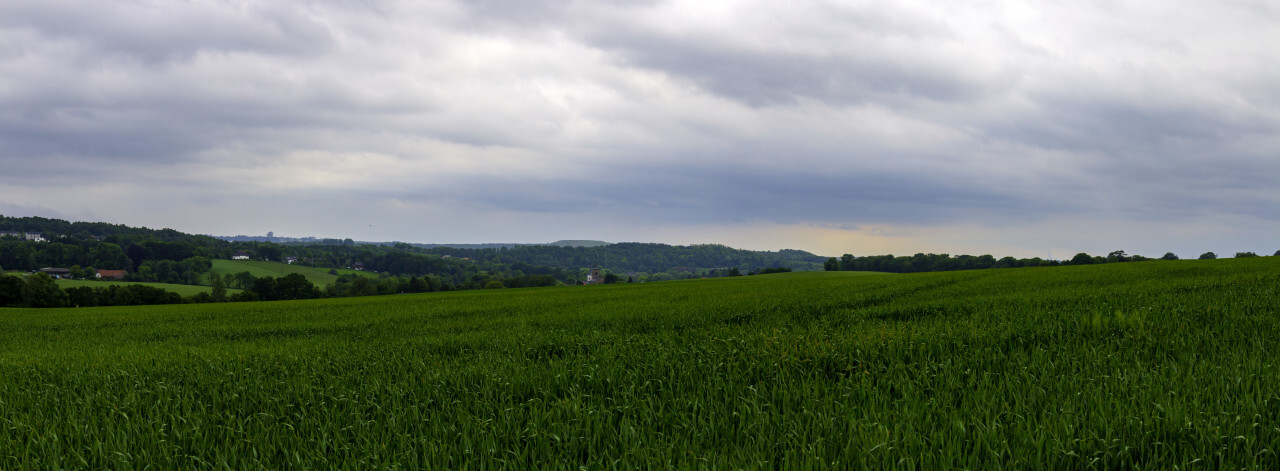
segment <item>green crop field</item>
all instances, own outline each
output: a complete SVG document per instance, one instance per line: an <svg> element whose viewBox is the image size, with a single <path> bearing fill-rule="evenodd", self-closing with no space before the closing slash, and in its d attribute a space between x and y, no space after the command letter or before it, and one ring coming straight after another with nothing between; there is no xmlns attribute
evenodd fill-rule
<svg viewBox="0 0 1280 471"><path fill-rule="evenodd" d="M255 277L282 277L294 273L301 274L317 287L323 288L337 280L338 276L329 273L331 269L288 264L281 262L258 261L248 260L227 260L217 259L213 261L212 273L218 276L248 271ZM376 278L378 274L347 269L337 269L338 274L358 274Z"/></svg>
<svg viewBox="0 0 1280 471"><path fill-rule="evenodd" d="M184 297L188 297L202 292L209 293L212 288L205 286L199 286L176 284L144 282L108 281L94 280L76 280L60 279L55 281L61 288L82 287L104 287L112 285L143 285L174 292ZM228 293L237 293L242 290L234 289L228 289Z"/></svg>
<svg viewBox="0 0 1280 471"><path fill-rule="evenodd" d="M0 309L0 469L114 468L209 469L708 468L799 469L1280 469L1280 256L1243 259L1137 263L899 275L800 273L642 284L495 290L288 302L40 310Z"/></svg>

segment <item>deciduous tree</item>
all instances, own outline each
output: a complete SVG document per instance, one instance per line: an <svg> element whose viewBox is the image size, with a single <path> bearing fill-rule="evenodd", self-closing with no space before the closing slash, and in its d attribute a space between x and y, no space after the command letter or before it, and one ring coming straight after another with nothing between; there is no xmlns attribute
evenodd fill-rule
<svg viewBox="0 0 1280 471"><path fill-rule="evenodd" d="M227 299L227 288L225 283L221 277L215 276L213 278L211 298L212 302L225 302Z"/></svg>
<svg viewBox="0 0 1280 471"><path fill-rule="evenodd" d="M1112 263L1129 261L1129 258L1126 252L1122 250L1117 250L1108 254L1107 258L1107 262Z"/></svg>
<svg viewBox="0 0 1280 471"><path fill-rule="evenodd" d="M65 307L68 302L68 295L58 287L54 279L44 273L39 273L27 277L22 292L24 305L35 308L58 307Z"/></svg>
<svg viewBox="0 0 1280 471"><path fill-rule="evenodd" d="M0 307L10 307L22 305L22 300L24 283L23 279L17 276L13 276L0 273Z"/></svg>
<svg viewBox="0 0 1280 471"><path fill-rule="evenodd" d="M1086 253L1082 252L1075 255L1071 260L1071 264L1079 265L1080 264L1092 264L1094 261L1093 257Z"/></svg>

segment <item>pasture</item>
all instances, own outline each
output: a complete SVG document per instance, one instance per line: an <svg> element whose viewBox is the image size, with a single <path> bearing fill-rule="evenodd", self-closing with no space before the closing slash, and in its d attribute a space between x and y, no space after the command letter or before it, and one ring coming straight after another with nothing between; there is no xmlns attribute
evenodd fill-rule
<svg viewBox="0 0 1280 471"><path fill-rule="evenodd" d="M128 285L142 285L174 292L183 297L189 297L202 292L207 293L211 292L212 288L208 286L201 286L177 284L165 283L143 282L132 282L108 280L82 280L60 279L55 281L60 288L85 287L101 288L113 285L125 286ZM242 290L237 289L228 289L228 293L237 293Z"/></svg>
<svg viewBox="0 0 1280 471"><path fill-rule="evenodd" d="M493 290L286 302L34 310L0 308L0 469L99 468L337 468L358 469L555 468L1152 469L1280 468L1280 296L1280 256L1248 259L1158 262L895 275L813 272L642 284Z"/></svg>
<svg viewBox="0 0 1280 471"><path fill-rule="evenodd" d="M211 273L215 276L223 276L247 271L256 278L269 277L279 278L295 273L301 274L317 287L322 288L336 281L339 275L346 274L357 274L374 278L379 276L374 273L345 269L335 269L338 275L331 274L329 268L318 268L280 262L253 260L232 260L214 259Z"/></svg>

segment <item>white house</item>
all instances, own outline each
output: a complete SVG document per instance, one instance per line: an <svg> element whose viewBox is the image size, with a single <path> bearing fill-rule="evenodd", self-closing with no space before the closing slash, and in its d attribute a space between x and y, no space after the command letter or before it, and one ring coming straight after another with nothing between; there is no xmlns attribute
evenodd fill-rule
<svg viewBox="0 0 1280 471"><path fill-rule="evenodd" d="M0 231L0 238L5 237L12 237L32 242L44 242L47 240L43 238L41 233L33 232Z"/></svg>

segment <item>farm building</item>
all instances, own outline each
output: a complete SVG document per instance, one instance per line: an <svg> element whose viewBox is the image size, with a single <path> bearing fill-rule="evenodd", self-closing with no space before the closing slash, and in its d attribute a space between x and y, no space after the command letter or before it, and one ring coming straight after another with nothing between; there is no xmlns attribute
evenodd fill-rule
<svg viewBox="0 0 1280 471"><path fill-rule="evenodd" d="M97 270L94 276L98 279L109 279L120 280L124 279L127 273L125 270Z"/></svg>
<svg viewBox="0 0 1280 471"><path fill-rule="evenodd" d="M64 268L43 268L38 271L47 274L54 278L58 278L58 279L70 277L70 269Z"/></svg>
<svg viewBox="0 0 1280 471"><path fill-rule="evenodd" d="M602 274L600 268L590 268L587 277L586 281L583 283L587 285L599 284L603 284L604 278Z"/></svg>

